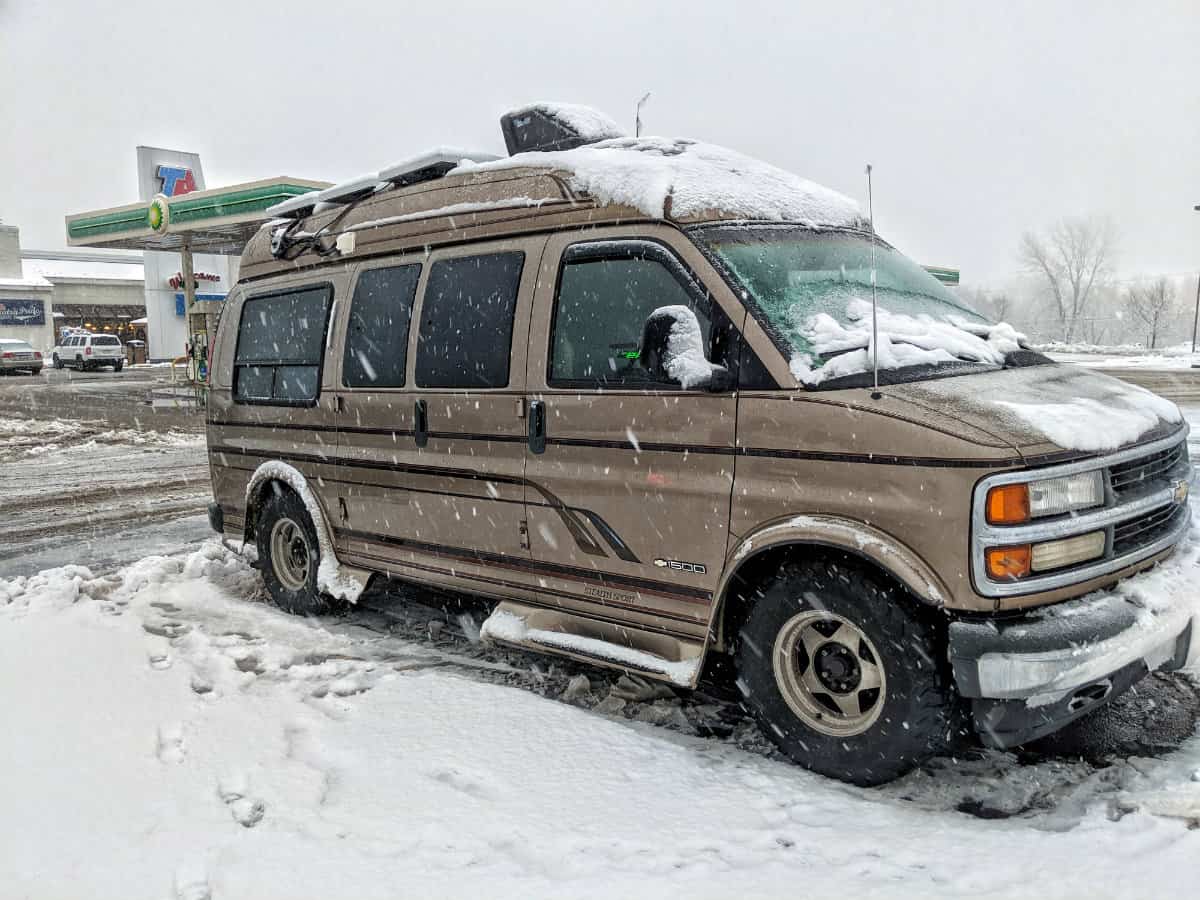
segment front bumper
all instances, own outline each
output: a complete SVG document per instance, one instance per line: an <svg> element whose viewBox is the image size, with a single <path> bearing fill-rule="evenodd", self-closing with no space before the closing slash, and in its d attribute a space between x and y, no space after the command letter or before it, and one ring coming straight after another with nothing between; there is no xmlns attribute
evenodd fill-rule
<svg viewBox="0 0 1200 900"><path fill-rule="evenodd" d="M959 693L970 700L975 726L985 744L1003 749L1047 735L1121 693L1150 672L1180 669L1187 661L1193 623L1188 609L1180 605L1154 610L1139 606L1120 594L1099 594L1037 610L1015 619L956 620L949 627L949 655Z"/></svg>

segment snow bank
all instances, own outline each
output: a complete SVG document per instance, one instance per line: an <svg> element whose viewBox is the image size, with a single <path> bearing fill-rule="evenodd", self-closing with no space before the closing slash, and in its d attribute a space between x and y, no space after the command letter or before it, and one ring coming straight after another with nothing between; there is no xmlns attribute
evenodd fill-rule
<svg viewBox="0 0 1200 900"><path fill-rule="evenodd" d="M1042 810L1062 800L1064 760L1018 766L1013 755L985 754L984 761L944 759L885 789L856 789L723 742L600 715L526 691L471 680L411 642L326 620L297 619L252 599L256 573L214 540L188 558L150 558L114 577L89 580L82 572L49 572L20 581L25 603L0 605L0 698L6 737L0 744L0 895L19 897L157 898L385 900L399 896L519 898L790 897L799 883L813 896L1020 898L1050 893L1061 897L1190 896L1198 869L1193 821L1200 816L1200 742L1194 740L1167 758L1116 762L1069 798L1080 809L1065 825ZM990 796L1033 773L1036 808L1007 822L974 818L955 811L962 794ZM1180 559L1173 576L1195 585L1195 558ZM417 660L441 667L412 669Z"/></svg>
<svg viewBox="0 0 1200 900"><path fill-rule="evenodd" d="M1006 355L1019 349L1025 337L1006 323L987 325L952 316L942 321L927 315L914 316L892 312L881 306L877 310L879 339L878 363L881 370L924 364L933 364L963 360L1002 365ZM826 313L818 313L807 318L797 330L817 354L839 354L818 367L809 354L796 354L790 362L791 371L798 381L813 387L828 379L873 371L873 345L872 304L868 299L854 298L847 303L845 324Z"/></svg>
<svg viewBox="0 0 1200 900"><path fill-rule="evenodd" d="M686 139L649 137L612 139L566 151L521 153L492 163L464 163L454 170L455 174L531 166L564 171L573 190L591 195L600 203L631 206L651 218L683 218L716 212L727 218L794 222L812 226L852 226L862 224L858 204L843 195L778 168L722 147Z"/></svg>
<svg viewBox="0 0 1200 900"><path fill-rule="evenodd" d="M317 586L319 590L335 598L355 603L365 588L365 584L337 559L321 507L302 473L286 463L275 460L263 463L257 468L246 487L246 505L264 482L277 479L293 489L301 499L309 513L317 535L320 557L317 574Z"/></svg>

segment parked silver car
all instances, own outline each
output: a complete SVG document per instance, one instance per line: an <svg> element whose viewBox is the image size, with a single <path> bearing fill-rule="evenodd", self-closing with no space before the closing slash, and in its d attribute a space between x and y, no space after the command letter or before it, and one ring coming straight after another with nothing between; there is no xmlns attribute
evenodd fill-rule
<svg viewBox="0 0 1200 900"><path fill-rule="evenodd" d="M30 344L23 340L7 338L0 338L0 375L19 372L28 372L34 375L40 375L44 362L42 353L34 349Z"/></svg>

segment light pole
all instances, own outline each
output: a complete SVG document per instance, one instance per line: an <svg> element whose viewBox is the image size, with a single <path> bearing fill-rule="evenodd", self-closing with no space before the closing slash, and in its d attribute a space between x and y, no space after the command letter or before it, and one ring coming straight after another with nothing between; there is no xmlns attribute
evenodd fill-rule
<svg viewBox="0 0 1200 900"><path fill-rule="evenodd" d="M1192 340L1192 354L1196 354L1197 336L1197 326L1200 325L1200 274L1198 274L1197 291L1196 303L1194 315L1193 333ZM1200 212L1200 203L1194 207L1194 210Z"/></svg>

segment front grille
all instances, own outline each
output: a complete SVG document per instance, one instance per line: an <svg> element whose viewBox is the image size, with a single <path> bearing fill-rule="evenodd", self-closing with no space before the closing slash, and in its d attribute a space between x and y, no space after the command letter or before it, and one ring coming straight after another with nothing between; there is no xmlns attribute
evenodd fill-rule
<svg viewBox="0 0 1200 900"><path fill-rule="evenodd" d="M1114 494L1120 499L1125 496L1160 486L1169 476L1186 458L1186 441L1182 441L1177 445L1137 459L1115 465L1109 468L1111 484Z"/></svg>
<svg viewBox="0 0 1200 900"><path fill-rule="evenodd" d="M1183 514L1184 510L1178 504L1170 504L1151 511L1139 517L1116 525L1113 530L1113 554L1118 555L1133 552L1154 542L1174 528L1177 516Z"/></svg>

